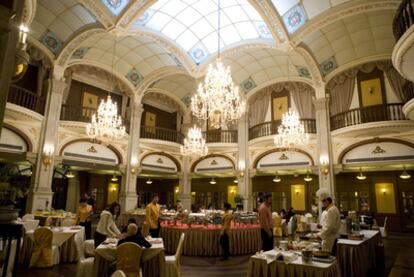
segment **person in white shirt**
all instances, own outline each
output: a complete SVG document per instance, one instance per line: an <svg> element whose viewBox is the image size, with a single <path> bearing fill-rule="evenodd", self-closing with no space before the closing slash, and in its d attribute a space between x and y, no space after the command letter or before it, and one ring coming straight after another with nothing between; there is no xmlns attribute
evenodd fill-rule
<svg viewBox="0 0 414 277"><path fill-rule="evenodd" d="M117 202L113 202L107 210L102 211L94 236L95 247L98 247L101 243L105 241L107 237L112 237L121 238L122 235L115 223L117 217L120 213L120 206Z"/></svg>
<svg viewBox="0 0 414 277"><path fill-rule="evenodd" d="M337 207L333 203L332 198L327 189L322 188L318 190L317 195L322 204L325 209L324 214L320 223L321 225L321 231L317 234L322 240L322 250L332 253L336 253L333 248L337 239L340 227L340 213Z"/></svg>

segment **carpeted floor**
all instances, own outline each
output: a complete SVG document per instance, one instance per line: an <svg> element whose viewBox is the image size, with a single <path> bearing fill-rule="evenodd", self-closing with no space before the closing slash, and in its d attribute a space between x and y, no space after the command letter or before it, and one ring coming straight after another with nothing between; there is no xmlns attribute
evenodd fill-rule
<svg viewBox="0 0 414 277"><path fill-rule="evenodd" d="M222 261L219 257L215 258L203 257L198 257L182 256L182 277L211 277L215 276L238 277L246 276L249 256L244 256L232 257L227 261ZM384 239L386 266L386 272L388 273L391 269L396 258L399 253L404 253L404 249L414 249L414 238L413 234L390 234L388 238ZM47 270L20 268L17 276L20 277L26 276L31 277L76 277L76 264L64 264L62 265L56 266L52 269Z"/></svg>

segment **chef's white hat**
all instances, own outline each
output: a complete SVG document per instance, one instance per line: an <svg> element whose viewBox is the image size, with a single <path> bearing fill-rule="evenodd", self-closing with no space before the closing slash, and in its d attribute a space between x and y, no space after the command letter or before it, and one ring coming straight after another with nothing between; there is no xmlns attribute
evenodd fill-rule
<svg viewBox="0 0 414 277"><path fill-rule="evenodd" d="M316 194L318 197L320 201L324 200L328 198L332 198L328 190L329 189L324 188L320 188L316 193Z"/></svg>

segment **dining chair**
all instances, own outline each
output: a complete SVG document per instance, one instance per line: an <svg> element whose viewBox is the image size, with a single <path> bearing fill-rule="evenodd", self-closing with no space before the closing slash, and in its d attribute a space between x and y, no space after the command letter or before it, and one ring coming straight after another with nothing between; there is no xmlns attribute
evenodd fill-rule
<svg viewBox="0 0 414 277"><path fill-rule="evenodd" d="M51 267L54 265L59 264L59 256L60 258L59 247L52 245L53 237L53 232L48 228L42 227L34 230L34 247L30 261L29 267L41 267L39 268Z"/></svg>
<svg viewBox="0 0 414 277"><path fill-rule="evenodd" d="M74 221L71 217L67 217L62 220L60 225L63 227L70 227L74 225Z"/></svg>
<svg viewBox="0 0 414 277"><path fill-rule="evenodd" d="M110 276L113 277L127 277L127 275L121 270L117 270Z"/></svg>
<svg viewBox="0 0 414 277"><path fill-rule="evenodd" d="M84 252L85 256L90 257L96 256L95 255L95 243L93 239L89 239L84 241Z"/></svg>
<svg viewBox="0 0 414 277"><path fill-rule="evenodd" d="M282 218L279 216L277 216L273 218L273 222L274 226L273 231L275 237L281 237L283 236L282 227Z"/></svg>
<svg viewBox="0 0 414 277"><path fill-rule="evenodd" d="M85 248L86 246L84 242L82 245L82 248L79 254L80 256L80 258L77 265L77 277L87 277L92 275L94 262L94 257L85 257Z"/></svg>
<svg viewBox="0 0 414 277"><path fill-rule="evenodd" d="M181 277L180 261L184 243L185 237L185 233L182 233L179 241L175 255L171 256L167 256L165 257L166 267L166 276L169 277Z"/></svg>
<svg viewBox="0 0 414 277"><path fill-rule="evenodd" d="M140 268L142 253L143 255L143 250L138 244L130 242L126 242L118 246L116 250L117 261L116 262L116 269L124 272L127 277L142 277L141 268Z"/></svg>
<svg viewBox="0 0 414 277"><path fill-rule="evenodd" d="M385 217L384 224L384 226L383 227L379 227L380 233L382 238L383 236L383 238L387 237L387 228L386 230L387 224L387 219L389 218Z"/></svg>
<svg viewBox="0 0 414 277"><path fill-rule="evenodd" d="M23 221L34 220L35 218L36 217L32 214L25 214L22 218Z"/></svg>

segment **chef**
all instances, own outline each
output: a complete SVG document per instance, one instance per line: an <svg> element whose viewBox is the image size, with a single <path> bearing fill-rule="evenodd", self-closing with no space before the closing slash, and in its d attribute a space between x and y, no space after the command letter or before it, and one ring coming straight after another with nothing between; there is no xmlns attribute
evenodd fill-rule
<svg viewBox="0 0 414 277"><path fill-rule="evenodd" d="M335 244L340 227L340 213L337 207L333 203L332 198L327 189L322 188L317 191L317 195L322 204L325 209L323 217L321 219L321 231L317 234L322 240L322 250L326 251L331 253L336 251L332 251Z"/></svg>

